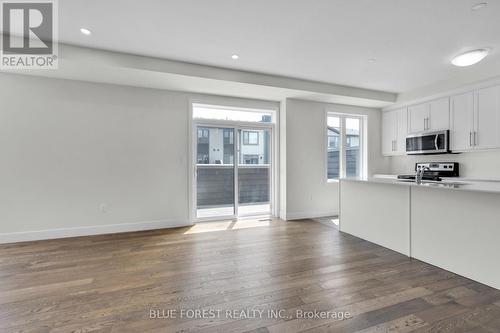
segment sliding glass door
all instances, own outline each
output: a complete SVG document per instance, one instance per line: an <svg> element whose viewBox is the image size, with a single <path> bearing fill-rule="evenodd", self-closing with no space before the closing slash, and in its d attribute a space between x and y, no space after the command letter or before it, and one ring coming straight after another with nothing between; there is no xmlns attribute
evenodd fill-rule
<svg viewBox="0 0 500 333"><path fill-rule="evenodd" d="M234 161L235 151L235 132L234 128L215 127L203 126L197 126L195 147L196 151L196 163L195 167L196 181L196 217L200 219L216 217L232 217L236 215L235 208L235 165Z"/></svg>
<svg viewBox="0 0 500 333"><path fill-rule="evenodd" d="M195 214L197 220L232 218L240 216L271 214L272 182L272 170L271 166L272 146L272 128L245 126L221 126L197 123L194 128L196 134L194 139L195 161Z"/></svg>
<svg viewBox="0 0 500 333"><path fill-rule="evenodd" d="M271 153L270 130L266 129L247 128L238 130L238 161L237 165L238 185L238 213L240 216L249 215L253 215L261 213L270 213L271 208L270 204L271 186L271 164L270 157Z"/></svg>

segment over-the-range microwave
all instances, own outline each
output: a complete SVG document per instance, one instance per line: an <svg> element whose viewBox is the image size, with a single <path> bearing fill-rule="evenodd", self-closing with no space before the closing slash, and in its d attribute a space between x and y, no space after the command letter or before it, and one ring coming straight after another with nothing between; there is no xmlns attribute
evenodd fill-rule
<svg viewBox="0 0 500 333"><path fill-rule="evenodd" d="M443 131L431 132L426 132L413 134L406 136L406 153L410 155L425 154L439 154L450 153L449 144L449 130L441 130Z"/></svg>

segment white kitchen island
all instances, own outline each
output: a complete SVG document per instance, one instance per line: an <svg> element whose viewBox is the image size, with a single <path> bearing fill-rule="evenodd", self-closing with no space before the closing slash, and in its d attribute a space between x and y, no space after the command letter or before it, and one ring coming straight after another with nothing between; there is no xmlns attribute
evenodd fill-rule
<svg viewBox="0 0 500 333"><path fill-rule="evenodd" d="M343 179L340 183L340 231L345 232L401 253L493 287L500 290L500 182L470 182L464 185L445 183L440 184L430 183L421 185L389 179L371 178L373 179Z"/></svg>

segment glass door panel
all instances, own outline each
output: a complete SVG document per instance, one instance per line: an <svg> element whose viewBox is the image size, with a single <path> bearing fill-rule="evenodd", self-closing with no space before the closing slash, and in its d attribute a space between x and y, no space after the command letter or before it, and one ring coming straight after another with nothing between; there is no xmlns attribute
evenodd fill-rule
<svg viewBox="0 0 500 333"><path fill-rule="evenodd" d="M346 151L346 177L361 177L361 162L362 158L361 154L360 143L361 138L360 133L360 118L345 118L346 141L345 145Z"/></svg>
<svg viewBox="0 0 500 333"><path fill-rule="evenodd" d="M238 130L238 155L237 172L238 206L237 210L239 216L262 214L269 214L271 211L270 199L271 193L271 134L269 129L258 129L247 128Z"/></svg>
<svg viewBox="0 0 500 333"><path fill-rule="evenodd" d="M341 157L340 152L341 136L341 130L340 117L336 116L328 116L327 121L328 126L327 130L328 132L327 141L328 139L327 145L328 149L327 154L327 176L329 180L334 180L339 179L340 175Z"/></svg>
<svg viewBox="0 0 500 333"><path fill-rule="evenodd" d="M235 166L234 162L235 142L235 132L233 128L196 126L196 217L200 219L216 217L230 217L235 216L236 212L234 191L235 187Z"/></svg>

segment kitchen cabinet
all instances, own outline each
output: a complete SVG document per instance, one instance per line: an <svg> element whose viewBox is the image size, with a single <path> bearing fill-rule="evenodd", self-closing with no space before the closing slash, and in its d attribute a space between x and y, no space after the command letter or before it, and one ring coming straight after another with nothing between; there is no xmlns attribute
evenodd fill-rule
<svg viewBox="0 0 500 333"><path fill-rule="evenodd" d="M340 185L340 231L347 233L441 268L496 288L500 288L500 265L491 263L498 262L500 225L498 218L500 214L500 192L497 185L491 184L485 188L485 182L478 182L475 189L466 185L462 187L439 187L420 185L413 183L387 179L370 180L350 179L342 179Z"/></svg>
<svg viewBox="0 0 500 333"><path fill-rule="evenodd" d="M433 131L445 130L449 129L449 117L450 107L449 98L447 97L431 101L429 104L428 130Z"/></svg>
<svg viewBox="0 0 500 333"><path fill-rule="evenodd" d="M411 257L493 287L500 288L500 265L491 262L498 262L498 255L500 248L498 237L500 226L498 219L500 208L498 204L500 198L499 194L454 190L442 190L415 186L411 188L411 203L410 217L411 225L410 229ZM371 212L365 210L364 214L369 216ZM340 220L340 226L344 222Z"/></svg>
<svg viewBox="0 0 500 333"><path fill-rule="evenodd" d="M406 255L410 257L410 245L409 241L410 225L410 187L376 183L348 181L341 180L341 185L339 189L342 200L340 200L340 231L347 233Z"/></svg>
<svg viewBox="0 0 500 333"><path fill-rule="evenodd" d="M472 92L462 94L451 97L450 132L450 149L453 151L467 151L473 149L474 114L474 93Z"/></svg>
<svg viewBox="0 0 500 333"><path fill-rule="evenodd" d="M449 115L450 111L449 98L447 97L411 106L408 108L409 126L409 132L413 133L444 130L449 129Z"/></svg>
<svg viewBox="0 0 500 333"><path fill-rule="evenodd" d="M406 138L408 134L408 115L407 108L403 108L405 109L400 109L396 111L397 115L397 124L396 147L396 154L401 155L406 154Z"/></svg>
<svg viewBox="0 0 500 333"><path fill-rule="evenodd" d="M454 96L451 99L451 129L450 133L451 147L451 151L466 151L488 149L500 148L500 86L495 86Z"/></svg>
<svg viewBox="0 0 500 333"><path fill-rule="evenodd" d="M491 87L477 90L475 93L474 135L473 140L474 149L483 149L500 148L500 86Z"/></svg>
<svg viewBox="0 0 500 333"><path fill-rule="evenodd" d="M392 155L395 150L395 144L394 144L396 137L397 115L396 111L382 112L382 151L383 155Z"/></svg>
<svg viewBox="0 0 500 333"><path fill-rule="evenodd" d="M388 156L405 154L406 148L407 124L407 108L384 112L382 115L382 154Z"/></svg>
<svg viewBox="0 0 500 333"><path fill-rule="evenodd" d="M410 128L409 132L412 133L422 132L426 131L427 125L427 120L429 116L429 103L424 103L422 104L416 105L408 107L409 123Z"/></svg>

